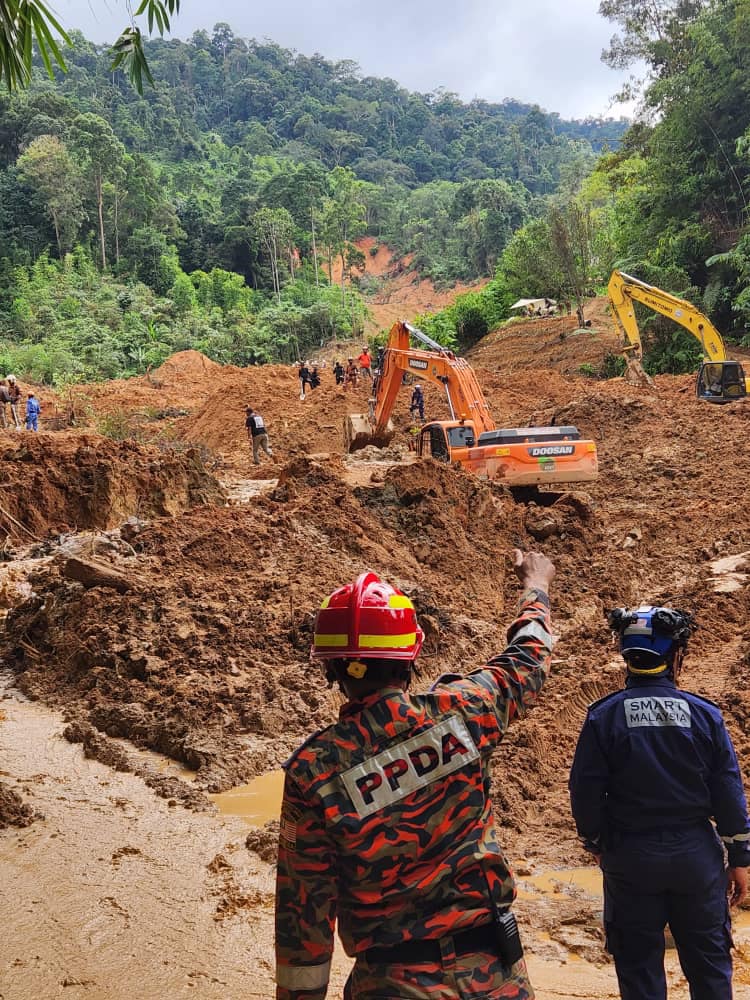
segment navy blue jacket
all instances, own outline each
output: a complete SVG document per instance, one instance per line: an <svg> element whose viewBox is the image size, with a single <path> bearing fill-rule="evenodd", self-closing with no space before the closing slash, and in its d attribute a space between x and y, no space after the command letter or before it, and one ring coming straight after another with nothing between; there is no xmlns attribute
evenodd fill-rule
<svg viewBox="0 0 750 1000"><path fill-rule="evenodd" d="M653 678L629 677L626 688L591 705L578 740L569 782L572 810L578 832L588 849L599 853L614 833L632 833L690 825L713 819L728 850L730 866L750 865L750 827L744 790L736 755L719 707L708 700L678 688L672 679L662 676Z"/></svg>

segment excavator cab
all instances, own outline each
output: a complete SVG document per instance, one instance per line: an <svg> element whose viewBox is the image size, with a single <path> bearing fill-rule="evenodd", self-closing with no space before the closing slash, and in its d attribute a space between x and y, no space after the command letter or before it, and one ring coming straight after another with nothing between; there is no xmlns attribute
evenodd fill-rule
<svg viewBox="0 0 750 1000"><path fill-rule="evenodd" d="M747 393L745 373L741 365L734 361L724 361L720 362L704 362L698 374L696 389L698 398L711 403L724 404L746 397Z"/></svg>
<svg viewBox="0 0 750 1000"><path fill-rule="evenodd" d="M423 427L421 431L417 449L418 457L431 457L437 461L450 462L450 454L445 427L440 423L432 423Z"/></svg>

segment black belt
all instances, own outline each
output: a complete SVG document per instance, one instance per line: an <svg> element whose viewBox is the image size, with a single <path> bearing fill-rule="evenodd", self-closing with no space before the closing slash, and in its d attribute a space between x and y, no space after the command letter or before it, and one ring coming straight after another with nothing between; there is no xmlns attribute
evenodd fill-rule
<svg viewBox="0 0 750 1000"><path fill-rule="evenodd" d="M440 939L409 940L390 947L377 947L366 950L362 955L368 963L395 964L409 964L417 962L432 962L440 964L442 960ZM496 952L498 944L496 926L491 922L463 930L451 935L453 948L457 957L477 952Z"/></svg>

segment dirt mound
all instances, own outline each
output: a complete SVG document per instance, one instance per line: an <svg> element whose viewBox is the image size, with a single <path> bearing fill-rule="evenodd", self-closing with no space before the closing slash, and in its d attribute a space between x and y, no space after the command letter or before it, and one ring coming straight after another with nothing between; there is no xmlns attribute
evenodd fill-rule
<svg viewBox="0 0 750 1000"><path fill-rule="evenodd" d="M198 503L223 503L223 495L218 483L205 469L199 452L195 449L165 450L142 446L131 441L115 442L97 435L68 433L6 436L0 442L0 484L2 488L0 507L0 525L6 536L12 536L18 541L40 538L46 534L115 526L131 515L154 516L175 514Z"/></svg>
<svg viewBox="0 0 750 1000"><path fill-rule="evenodd" d="M5 782L0 782L0 830L13 826L22 828L31 825L38 816L30 806L26 804L18 793Z"/></svg>
<svg viewBox="0 0 750 1000"><path fill-rule="evenodd" d="M620 340L608 310L607 297L600 297L587 303L584 316L592 323L591 328L579 328L575 315L527 319L515 318L489 334L468 352L467 356L472 364L493 371L501 371L506 375L530 368L552 369L566 375L579 375L582 371L599 372L607 354L618 353Z"/></svg>
<svg viewBox="0 0 750 1000"><path fill-rule="evenodd" d="M197 375L210 374L216 374L222 366L197 350L185 350L172 355L157 369L153 373L152 378L163 380L171 380L176 376L193 378Z"/></svg>
<svg viewBox="0 0 750 1000"><path fill-rule="evenodd" d="M59 407L72 413L77 426L96 426L108 418L138 417L147 422L158 421L190 412L216 389L218 374L241 370L231 366L221 366L198 351L189 350L174 354L157 369L142 376L94 384L85 384L73 387ZM156 433L162 431L162 427L156 426L150 429Z"/></svg>

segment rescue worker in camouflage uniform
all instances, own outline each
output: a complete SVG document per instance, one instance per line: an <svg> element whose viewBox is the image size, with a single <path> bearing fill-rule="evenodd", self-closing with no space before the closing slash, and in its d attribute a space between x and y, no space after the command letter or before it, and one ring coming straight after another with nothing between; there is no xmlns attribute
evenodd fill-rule
<svg viewBox="0 0 750 1000"><path fill-rule="evenodd" d="M323 662L329 682L337 682L348 699L336 723L311 737L287 762L281 818L276 897L277 1000L322 1000L327 995L335 922L347 954L357 958L344 992L345 1000L496 998L528 1000L533 997L511 904L515 896L514 880L497 839L489 793L491 756L512 720L533 705L546 678L552 645L548 591L555 567L544 555L514 551L514 568L524 588L517 617L510 626L505 651L466 675L444 674L426 694L407 694L412 668L424 639L411 600L370 572L328 596L317 613L312 655Z"/></svg>
<svg viewBox="0 0 750 1000"><path fill-rule="evenodd" d="M742 779L736 755L719 708L713 702L676 687L687 643L696 626L692 615L675 609L644 605L632 611L621 607L609 613L609 622L627 666L626 687L590 706L576 749L570 780L572 810L583 844L594 856L604 873L604 918L607 946L614 959L622 1000L665 1000L667 992L664 964L664 927L669 924L693 1000L732 1000L731 928L728 902L738 906L746 896L750 861L750 827Z"/></svg>

